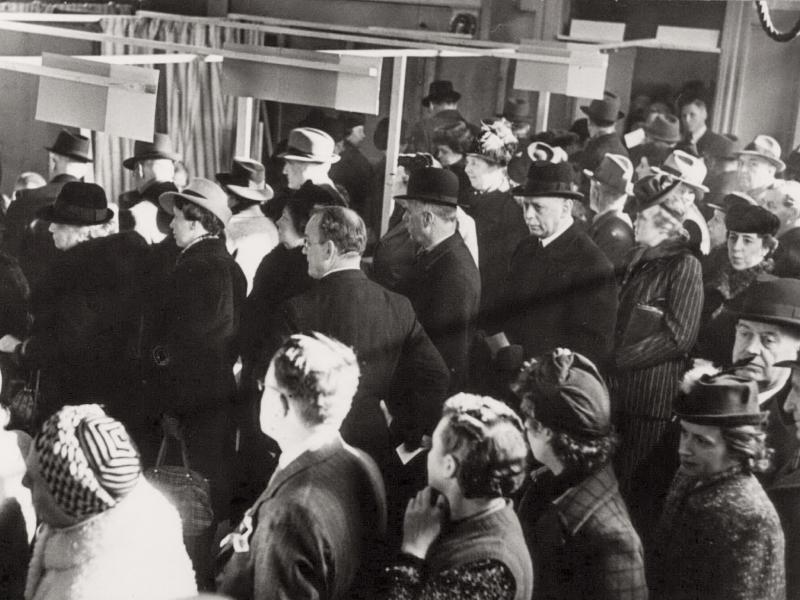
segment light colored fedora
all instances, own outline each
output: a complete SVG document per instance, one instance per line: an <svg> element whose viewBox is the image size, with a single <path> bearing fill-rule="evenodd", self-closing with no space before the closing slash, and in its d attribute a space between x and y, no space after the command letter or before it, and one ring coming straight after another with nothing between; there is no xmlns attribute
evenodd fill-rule
<svg viewBox="0 0 800 600"><path fill-rule="evenodd" d="M196 178L191 180L188 186L179 192L165 192L159 196L159 202L162 208L170 214L174 215L175 200L179 197L188 202L193 203L207 210L219 218L223 225L227 225L233 215L228 205L228 197L225 191L217 184L209 180L201 178Z"/></svg>

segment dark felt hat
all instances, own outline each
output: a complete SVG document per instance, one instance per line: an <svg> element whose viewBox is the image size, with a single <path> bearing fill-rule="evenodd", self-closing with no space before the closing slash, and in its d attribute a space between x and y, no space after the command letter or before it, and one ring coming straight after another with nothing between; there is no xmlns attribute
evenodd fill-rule
<svg viewBox="0 0 800 600"><path fill-rule="evenodd" d="M337 120L340 122L345 134L349 133L353 129L358 126L364 126L366 122L364 115L360 113L348 112L342 112L337 116Z"/></svg>
<svg viewBox="0 0 800 600"><path fill-rule="evenodd" d="M63 185L54 203L40 209L37 213L37 217L50 222L68 225L87 226L102 224L109 222L113 217L114 213L109 207L104 189L97 184L78 181L71 181Z"/></svg>
<svg viewBox="0 0 800 600"><path fill-rule="evenodd" d="M717 375L704 375L695 382L688 393L680 395L675 402L674 412L680 419L700 425L721 426L761 425L767 413L760 412L759 406L757 382L726 373Z"/></svg>
<svg viewBox="0 0 800 600"><path fill-rule="evenodd" d="M512 97L506 100L502 114L500 116L513 123L528 120L531 115L531 109L529 101L526 98Z"/></svg>
<svg viewBox="0 0 800 600"><path fill-rule="evenodd" d="M457 102L461 98L461 94L454 90L452 82L448 80L437 80L430 83L428 95L422 99L423 106L428 107L432 102L436 103L449 102Z"/></svg>
<svg viewBox="0 0 800 600"><path fill-rule="evenodd" d="M68 157L81 162L92 162L91 151L91 143L88 137L72 133L66 130L61 130L58 135L53 145L44 149L57 154Z"/></svg>
<svg viewBox="0 0 800 600"><path fill-rule="evenodd" d="M603 99L595 99L587 106L581 106L580 109L585 114L593 121L600 124L612 124L626 115L620 109L620 101L616 94L609 92L605 92Z"/></svg>
<svg viewBox="0 0 800 600"><path fill-rule="evenodd" d="M761 276L743 292L737 296L726 305L727 310L739 318L760 322L772 323L788 326L796 331L800 331L800 280L791 278L780 278L769 276Z"/></svg>
<svg viewBox="0 0 800 600"><path fill-rule="evenodd" d="M458 206L459 179L451 170L432 167L424 167L412 171L410 175L406 194L394 197L400 200L411 200L454 207Z"/></svg>
<svg viewBox="0 0 800 600"><path fill-rule="evenodd" d="M223 188L239 198L252 202L262 202L270 200L274 195L272 188L265 182L265 167L257 161L244 157L233 158L230 172L217 173L216 178Z"/></svg>
<svg viewBox="0 0 800 600"><path fill-rule="evenodd" d="M532 141L543 142L551 146L564 148L579 143L581 139L581 135L577 132L560 129L555 129L537 133L532 137Z"/></svg>
<svg viewBox="0 0 800 600"><path fill-rule="evenodd" d="M584 438L597 438L611 434L610 398L606 385L592 361L582 355L563 348L559 348L532 361L523 368L513 387L516 394L523 400L528 400L532 406L524 407L526 413L531 407L534 412L530 416L549 428Z"/></svg>
<svg viewBox="0 0 800 600"><path fill-rule="evenodd" d="M739 204L730 208L725 217L725 224L728 231L733 231L741 233L749 233L774 236L777 232L780 226L780 221L777 216L768 210L758 205Z"/></svg>
<svg viewBox="0 0 800 600"><path fill-rule="evenodd" d="M136 140L134 144L134 149L133 156L126 158L123 162L123 167L130 170L135 169L137 161L163 159L174 161L179 160L180 156L173 151L172 143L168 135L164 133L155 133L153 141L151 142Z"/></svg>
<svg viewBox="0 0 800 600"><path fill-rule="evenodd" d="M756 200L744 192L734 191L724 196L720 203L707 203L707 206L723 212L728 213L733 207L740 206L756 206L757 204Z"/></svg>
<svg viewBox="0 0 800 600"><path fill-rule="evenodd" d="M680 185L680 181L667 175L648 175L637 181L633 188L633 192L636 199L637 210L642 211L657 205L662 205L662 208L682 223L685 216L684 214L678 214L675 210L663 205L673 191Z"/></svg>
<svg viewBox="0 0 800 600"><path fill-rule="evenodd" d="M719 160L736 160L736 155L740 147L738 137L732 134L711 136L709 142L703 152L705 156Z"/></svg>
<svg viewBox="0 0 800 600"><path fill-rule="evenodd" d="M655 112L650 121L645 125L644 129L650 138L656 140L670 143L677 142L681 139L680 130L680 123L678 118L672 115L667 115Z"/></svg>
<svg viewBox="0 0 800 600"><path fill-rule="evenodd" d="M557 163L538 161L531 164L524 184L513 189L511 193L515 196L528 197L559 197L578 200L583 199L583 194L574 190L574 172L572 166L565 162Z"/></svg>

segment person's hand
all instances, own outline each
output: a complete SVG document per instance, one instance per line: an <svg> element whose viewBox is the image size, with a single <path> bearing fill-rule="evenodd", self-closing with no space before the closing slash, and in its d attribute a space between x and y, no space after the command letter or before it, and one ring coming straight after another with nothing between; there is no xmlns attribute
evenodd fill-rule
<svg viewBox="0 0 800 600"><path fill-rule="evenodd" d="M439 493L435 503L432 502L434 490L428 486L419 492L409 502L407 506L404 519L402 552L412 555L424 560L431 545L439 534L447 512L447 499Z"/></svg>
<svg viewBox="0 0 800 600"><path fill-rule="evenodd" d="M0 340L0 352L9 353L13 353L20 342L20 340L14 336L10 334L5 334Z"/></svg>

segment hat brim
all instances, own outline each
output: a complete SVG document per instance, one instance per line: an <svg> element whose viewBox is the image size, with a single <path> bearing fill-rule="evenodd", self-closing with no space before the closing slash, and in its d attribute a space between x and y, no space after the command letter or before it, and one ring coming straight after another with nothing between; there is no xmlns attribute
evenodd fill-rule
<svg viewBox="0 0 800 600"><path fill-rule="evenodd" d="M55 210L55 204L50 204L39 209L36 213L37 218L53 223L77 226L88 226L105 224L112 220L114 216L114 211L109 208L105 209L105 216L101 220L89 222L78 219L70 215L65 215Z"/></svg>
<svg viewBox="0 0 800 600"><path fill-rule="evenodd" d="M709 193L710 189L706 186L701 184L697 184L686 179L674 173L666 171L658 167L651 167L651 171L655 174L664 175L668 176L689 186L704 193Z"/></svg>
<svg viewBox="0 0 800 600"><path fill-rule="evenodd" d="M676 143L681 140L681 136L678 134L673 137L665 137L661 136L656 133L649 131L645 128L645 133L654 141L662 142L667 143Z"/></svg>
<svg viewBox="0 0 800 600"><path fill-rule="evenodd" d="M270 200L274 197L274 191L271 186L265 183L264 189L258 189L245 186L236 185L231 183L231 173L216 173L216 179L225 190L242 199L254 202L262 202Z"/></svg>
<svg viewBox="0 0 800 600"><path fill-rule="evenodd" d="M205 198L199 196L186 194L179 192L165 192L159 196L158 201L162 209L169 214L174 216L175 204L176 199L180 197L184 200L200 207L215 215L222 223L226 228L231 217L230 211L225 207L229 214L220 214L219 210L207 205Z"/></svg>
<svg viewBox="0 0 800 600"><path fill-rule="evenodd" d="M332 164L336 163L341 159L340 155L334 154L329 158L327 159L316 157L310 157L298 155L287 153L282 153L277 156L283 159L293 160L299 162L318 163L322 163L329 162Z"/></svg>
<svg viewBox="0 0 800 600"><path fill-rule="evenodd" d="M762 153L756 151L746 150L742 150L734 153L734 155L737 158L742 155L746 155L753 156L760 158L767 161L776 166L778 172L785 170L786 164L782 160L773 158Z"/></svg>
<svg viewBox="0 0 800 600"><path fill-rule="evenodd" d="M181 156L176 153L156 152L152 153L147 153L140 155L127 158L122 162L123 167L129 170L134 170L137 162L147 160L156 160L161 159L175 161L179 160Z"/></svg>
<svg viewBox="0 0 800 600"><path fill-rule="evenodd" d="M452 197L430 196L423 194L413 195L403 194L405 195L394 196L394 200L412 200L425 203L442 205L443 206L449 206L455 208L458 206L458 197Z"/></svg>
<svg viewBox="0 0 800 600"><path fill-rule="evenodd" d="M589 106L581 106L580 109L586 116L594 120L599 123L603 123L612 124L624 118L625 117L625 113L621 111L618 111L616 119L612 120L596 117L594 113L591 111Z"/></svg>
<svg viewBox="0 0 800 600"><path fill-rule="evenodd" d="M432 102L445 102L454 103L459 101L461 97L460 93L454 91L445 95L428 95L422 99L422 105L425 107L429 107Z"/></svg>
<svg viewBox="0 0 800 600"><path fill-rule="evenodd" d="M65 153L53 147L45 147L46 150L53 153L68 157L81 162L89 163L93 162L93 158L89 157L85 155L73 153Z"/></svg>
<svg viewBox="0 0 800 600"><path fill-rule="evenodd" d="M585 195L579 192L557 191L526 193L523 186L516 186L510 190L513 197L519 197L531 198L540 197L558 197L566 199L579 200L583 200Z"/></svg>
<svg viewBox="0 0 800 600"><path fill-rule="evenodd" d="M785 317L748 312L739 311L734 308L726 308L727 311L738 319L744 319L753 321L787 326L800 333L800 318Z"/></svg>
<svg viewBox="0 0 800 600"><path fill-rule="evenodd" d="M742 413L719 415L702 415L686 414L675 411L674 414L678 418L695 424L713 426L717 425L724 426L761 425L769 415L769 412L749 413Z"/></svg>

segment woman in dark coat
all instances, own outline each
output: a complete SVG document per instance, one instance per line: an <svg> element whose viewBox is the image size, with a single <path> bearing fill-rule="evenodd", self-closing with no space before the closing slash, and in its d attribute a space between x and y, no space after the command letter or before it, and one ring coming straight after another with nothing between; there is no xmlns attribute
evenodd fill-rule
<svg viewBox="0 0 800 600"><path fill-rule="evenodd" d="M28 322L28 304L30 291L28 283L17 260L9 254L0 251L0 337L9 334L21 339L27 332Z"/></svg>
<svg viewBox="0 0 800 600"><path fill-rule="evenodd" d="M775 509L754 474L770 467L762 424L766 415L760 411L756 383L735 376L707 374L686 384L686 394L677 400L675 410L681 426L679 453L681 466L670 488L648 563L651 597L655 600L783 600L785 594L784 535Z"/></svg>
<svg viewBox="0 0 800 600"><path fill-rule="evenodd" d="M561 348L532 361L523 370L514 388L520 399L527 437L535 459L545 465L533 472L518 509L518 513L533 561L535 582L533 598L552 600L614 600L621 598L646 600L648 591L645 579L643 549L621 496L611 462L616 440L611 424L608 391L594 364L583 356Z"/></svg>
<svg viewBox="0 0 800 600"><path fill-rule="evenodd" d="M656 514L675 469L674 441L669 434L673 399L677 396L679 381L688 367L688 353L696 341L703 298L700 263L688 248L688 235L682 225L684 216L683 203L675 193L679 183L664 176L651 176L639 181L634 189L639 205L635 234L637 244L621 288L614 354L614 366L608 377L614 420L622 442L615 463L623 496L626 500L632 519L645 543L652 530L651 515Z"/></svg>
<svg viewBox="0 0 800 600"><path fill-rule="evenodd" d="M38 408L38 424L65 404L93 402L104 404L112 415L124 421L130 416L137 377L131 365L129 352L138 327L138 307L141 270L147 251L145 241L137 234L130 232L113 235L113 211L109 208L104 190L98 185L80 182L68 182L62 188L54 204L44 207L37 216L49 222L55 245L61 252L32 292L30 306L33 321L28 337L22 340L8 334L0 342L0 351L14 351L23 366L33 371L40 370L40 402Z"/></svg>
<svg viewBox="0 0 800 600"><path fill-rule="evenodd" d="M735 318L723 309L724 305L743 292L761 275L772 273L774 266L772 256L778 245L776 235L780 220L768 210L756 205L733 206L726 214L725 221L727 232L727 264L719 271L706 278L704 285L704 304L701 316L701 327L697 342L695 354L722 366L730 362L734 339Z"/></svg>

